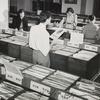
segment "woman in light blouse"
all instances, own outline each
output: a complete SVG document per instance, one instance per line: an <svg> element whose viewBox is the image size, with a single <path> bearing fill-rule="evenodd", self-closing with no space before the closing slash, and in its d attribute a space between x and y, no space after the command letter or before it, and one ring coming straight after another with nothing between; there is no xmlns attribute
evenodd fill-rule
<svg viewBox="0 0 100 100"><path fill-rule="evenodd" d="M68 28L75 29L77 25L77 15L75 14L73 9L71 8L67 8L66 15L67 16L63 18L60 23L60 27L62 27L64 24L65 28Z"/></svg>

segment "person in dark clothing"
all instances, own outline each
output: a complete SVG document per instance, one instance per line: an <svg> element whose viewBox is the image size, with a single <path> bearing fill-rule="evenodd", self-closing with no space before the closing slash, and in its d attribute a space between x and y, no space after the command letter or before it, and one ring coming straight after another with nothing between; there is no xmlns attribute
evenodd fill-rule
<svg viewBox="0 0 100 100"><path fill-rule="evenodd" d="M13 18L12 28L24 31L28 31L28 21L26 17L25 18L25 13L23 9L20 9L17 14L17 16Z"/></svg>

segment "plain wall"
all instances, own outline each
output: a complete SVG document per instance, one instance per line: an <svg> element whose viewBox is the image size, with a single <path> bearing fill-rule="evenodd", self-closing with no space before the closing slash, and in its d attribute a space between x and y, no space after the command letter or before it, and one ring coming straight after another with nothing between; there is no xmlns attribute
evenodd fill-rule
<svg viewBox="0 0 100 100"><path fill-rule="evenodd" d="M68 7L72 7L75 11L75 13L80 14L81 10L81 0L77 0L77 4L65 4L65 0L62 0L62 8L61 12L64 13L65 13ZM18 6L17 10L22 8L26 10L27 11L32 11L32 0L17 0L17 8ZM83 6L87 8L84 9L86 10L82 12L86 12L85 13L83 13L88 15L93 13L93 8L94 0L86 0L86 5Z"/></svg>
<svg viewBox="0 0 100 100"><path fill-rule="evenodd" d="M17 10L22 9L24 9L25 2L23 1L25 0L17 0ZM28 0L28 1L29 1L30 0Z"/></svg>
<svg viewBox="0 0 100 100"><path fill-rule="evenodd" d="M24 5L24 10L27 11L32 11L32 0L24 0L25 4Z"/></svg>
<svg viewBox="0 0 100 100"><path fill-rule="evenodd" d="M92 14L93 12L93 5L94 7L93 3L94 5L94 0L87 0L86 5L86 10L85 14L88 15Z"/></svg>
<svg viewBox="0 0 100 100"><path fill-rule="evenodd" d="M65 13L68 7L72 7L74 9L75 13L76 13L80 14L81 4L81 0L77 0L77 4L65 4L65 0L62 0L62 13Z"/></svg>
<svg viewBox="0 0 100 100"><path fill-rule="evenodd" d="M65 4L65 0L62 0L62 13L65 13L68 7L72 7L75 11L75 13L80 14L81 6L81 0L77 0L77 4ZM84 13L88 15L93 13L93 8L94 0L86 0L86 5L83 6L86 7L85 11L86 12Z"/></svg>

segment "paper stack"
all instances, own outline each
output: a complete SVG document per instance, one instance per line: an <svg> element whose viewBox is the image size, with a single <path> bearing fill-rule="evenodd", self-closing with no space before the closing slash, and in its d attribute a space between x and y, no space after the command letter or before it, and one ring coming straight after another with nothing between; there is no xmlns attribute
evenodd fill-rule
<svg viewBox="0 0 100 100"><path fill-rule="evenodd" d="M90 81L83 79L79 81L78 81L75 86L72 87L69 91L69 92L77 95L85 98L88 100L100 100L100 84L92 82L93 81Z"/></svg>
<svg viewBox="0 0 100 100"><path fill-rule="evenodd" d="M82 50L77 53L73 55L73 57L79 59L89 61L90 60L97 55L97 53L89 51L83 50Z"/></svg>
<svg viewBox="0 0 100 100"><path fill-rule="evenodd" d="M23 71L23 73L29 75L38 79L43 79L44 78L53 72L54 72L54 70L40 65L35 65Z"/></svg>
<svg viewBox="0 0 100 100"><path fill-rule="evenodd" d="M74 53L78 52L80 50L78 48L70 47L71 46L66 46L66 47L62 49L62 50Z"/></svg>
<svg viewBox="0 0 100 100"><path fill-rule="evenodd" d="M0 39L10 37L10 35L8 34L0 34Z"/></svg>
<svg viewBox="0 0 100 100"><path fill-rule="evenodd" d="M18 69L22 71L23 70L33 65L31 64L30 63L18 60L16 60L12 62L13 64L17 66Z"/></svg>
<svg viewBox="0 0 100 100"><path fill-rule="evenodd" d="M27 92L23 93L14 99L15 100L49 100L49 97L47 97L35 92L31 92L25 91Z"/></svg>
<svg viewBox="0 0 100 100"><path fill-rule="evenodd" d="M27 37L15 36L10 37L11 40L21 42L27 43L28 39Z"/></svg>
<svg viewBox="0 0 100 100"><path fill-rule="evenodd" d="M7 100L11 97L15 95L17 93L23 90L24 89L20 87L10 83L6 82L2 82L0 85L0 97L1 97L5 100ZM0 98L0 100L1 100L1 99Z"/></svg>
<svg viewBox="0 0 100 100"><path fill-rule="evenodd" d="M53 53L59 54L65 56L70 56L74 53L62 50L58 50Z"/></svg>
<svg viewBox="0 0 100 100"><path fill-rule="evenodd" d="M2 41L15 44L20 45L21 45L25 46L28 42L28 38L24 37L16 36L12 36L7 38L2 38L1 41Z"/></svg>
<svg viewBox="0 0 100 100"><path fill-rule="evenodd" d="M5 29L5 33L8 34L14 34L15 30L16 29L11 28L7 28L9 29Z"/></svg>
<svg viewBox="0 0 100 100"><path fill-rule="evenodd" d="M72 83L73 83L80 77L72 75L67 73L65 73L61 71L56 71L55 73L49 76L41 82L43 82L43 83L49 86L59 89L64 90L68 88L68 87L72 85Z"/></svg>
<svg viewBox="0 0 100 100"><path fill-rule="evenodd" d="M52 46L51 50L54 51L59 50L65 48L65 46L60 44L56 44Z"/></svg>
<svg viewBox="0 0 100 100"><path fill-rule="evenodd" d="M3 58L9 61L13 61L17 59L12 57L2 54L0 56L0 59Z"/></svg>
<svg viewBox="0 0 100 100"><path fill-rule="evenodd" d="M53 97L57 100L87 100L78 96L76 96L67 92L66 94L66 92L58 91L58 95Z"/></svg>

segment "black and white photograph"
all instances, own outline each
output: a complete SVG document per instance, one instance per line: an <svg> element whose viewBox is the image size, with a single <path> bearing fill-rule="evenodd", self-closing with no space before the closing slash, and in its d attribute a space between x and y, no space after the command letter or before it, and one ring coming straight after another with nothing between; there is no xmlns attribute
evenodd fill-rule
<svg viewBox="0 0 100 100"><path fill-rule="evenodd" d="M100 0L0 0L0 100L100 100Z"/></svg>

